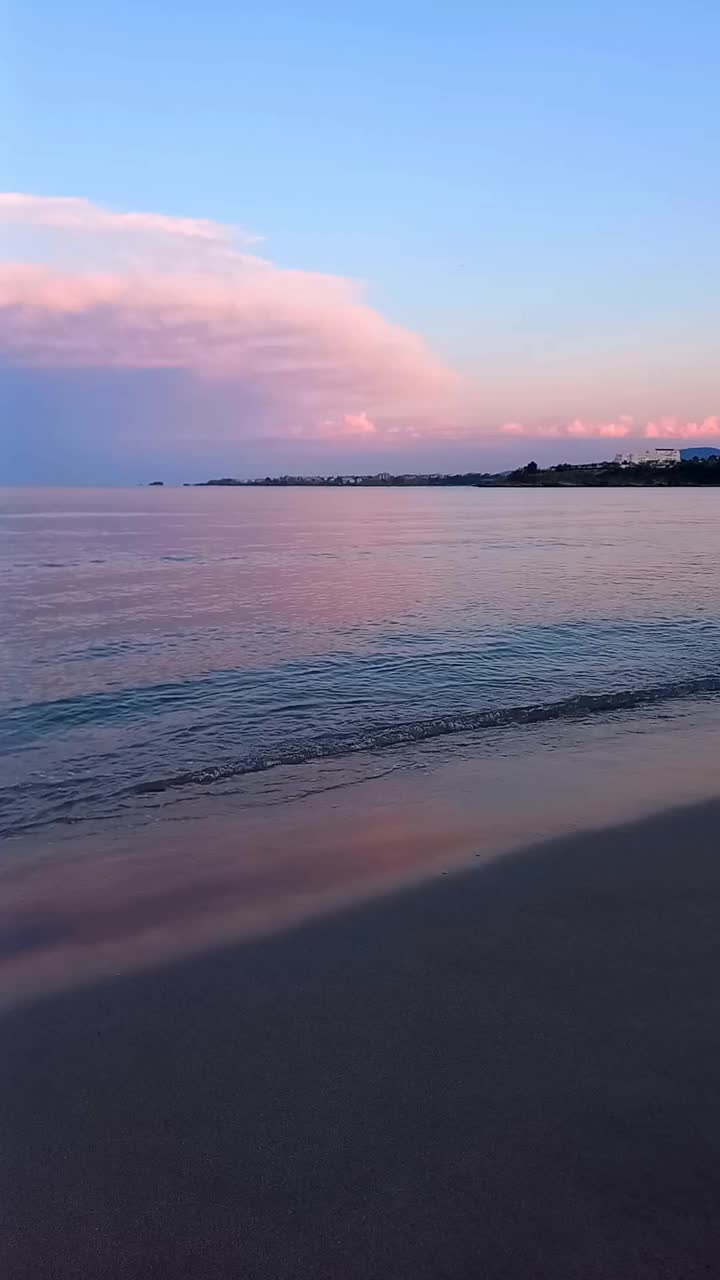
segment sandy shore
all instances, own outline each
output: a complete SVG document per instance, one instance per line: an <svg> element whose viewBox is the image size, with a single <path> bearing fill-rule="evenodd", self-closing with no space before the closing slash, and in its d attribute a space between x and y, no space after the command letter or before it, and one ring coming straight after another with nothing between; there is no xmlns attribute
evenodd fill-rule
<svg viewBox="0 0 720 1280"><path fill-rule="evenodd" d="M288 933L34 1002L5 1016L0 1066L2 1130L0 1186L6 1222L0 1252L1 1272L18 1280L221 1278L225 1280L436 1280L680 1279L720 1274L720 802L587 836L574 836L317 921Z"/></svg>

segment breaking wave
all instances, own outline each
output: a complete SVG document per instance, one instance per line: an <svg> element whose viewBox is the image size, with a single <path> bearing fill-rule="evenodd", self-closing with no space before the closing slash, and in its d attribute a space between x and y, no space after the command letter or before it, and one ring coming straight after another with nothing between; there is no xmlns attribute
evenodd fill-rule
<svg viewBox="0 0 720 1280"><path fill-rule="evenodd" d="M379 750L454 734L480 732L484 730L583 717L624 710L686 697L708 695L720 692L720 673L619 691L577 695L555 701L441 715L360 729L355 732L322 737L284 745L267 751L258 750L232 761L135 783L121 794L141 796L187 786L212 784L280 767L298 765L313 760L338 758L358 752Z"/></svg>

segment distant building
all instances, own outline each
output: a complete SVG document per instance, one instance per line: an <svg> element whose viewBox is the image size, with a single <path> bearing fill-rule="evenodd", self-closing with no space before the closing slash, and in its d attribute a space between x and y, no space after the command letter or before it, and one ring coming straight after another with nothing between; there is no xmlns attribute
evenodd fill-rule
<svg viewBox="0 0 720 1280"><path fill-rule="evenodd" d="M624 466L635 465L666 465L678 463L681 459L680 449L670 447L655 447L651 449L636 453L620 453L616 455L614 460L615 464Z"/></svg>

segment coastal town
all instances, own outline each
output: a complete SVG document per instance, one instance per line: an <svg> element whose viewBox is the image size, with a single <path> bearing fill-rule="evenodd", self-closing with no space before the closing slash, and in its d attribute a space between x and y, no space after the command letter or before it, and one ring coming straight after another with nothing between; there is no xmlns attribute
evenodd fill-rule
<svg viewBox="0 0 720 1280"><path fill-rule="evenodd" d="M561 462L549 467L540 467L534 460L520 468L494 473L475 471L459 473L390 473L385 471L373 474L351 473L320 475L286 475L248 479L227 477L198 482L195 487L344 487L446 487L450 486L491 487L527 486L556 487L666 486L720 484L720 450L708 446L680 449L676 447L657 446L643 451L616 454L612 460L573 463Z"/></svg>

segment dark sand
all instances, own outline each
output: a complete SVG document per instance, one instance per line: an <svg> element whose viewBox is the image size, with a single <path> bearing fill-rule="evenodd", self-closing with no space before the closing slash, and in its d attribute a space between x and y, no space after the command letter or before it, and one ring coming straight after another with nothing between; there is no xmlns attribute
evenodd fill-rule
<svg viewBox="0 0 720 1280"><path fill-rule="evenodd" d="M269 938L36 1002L4 1019L1 1072L3 1229L0 1272L10 1280L213 1277L231 1280L471 1279L683 1280L720 1273L720 806L710 804L597 835L571 838Z"/></svg>

